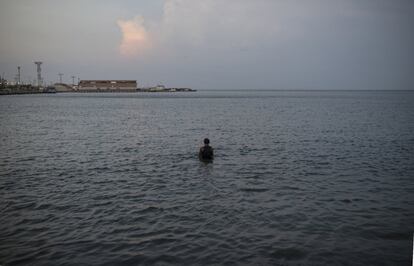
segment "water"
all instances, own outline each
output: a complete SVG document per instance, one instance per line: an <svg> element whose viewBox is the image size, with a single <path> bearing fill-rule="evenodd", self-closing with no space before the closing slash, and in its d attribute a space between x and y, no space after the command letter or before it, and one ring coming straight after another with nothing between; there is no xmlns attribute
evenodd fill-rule
<svg viewBox="0 0 414 266"><path fill-rule="evenodd" d="M414 226L414 92L404 91L312 91L207 91L192 93L128 94L69 94L0 96L0 265L297 265L410 265L412 258L412 237ZM215 150L215 163L205 164L197 160L197 151L204 137L209 137Z"/></svg>

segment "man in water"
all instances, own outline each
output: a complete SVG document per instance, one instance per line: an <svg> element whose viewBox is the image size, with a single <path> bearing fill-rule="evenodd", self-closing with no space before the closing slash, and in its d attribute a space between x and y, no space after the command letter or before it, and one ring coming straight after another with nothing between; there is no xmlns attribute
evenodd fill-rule
<svg viewBox="0 0 414 266"><path fill-rule="evenodd" d="M213 152L213 148L210 146L209 145L210 142L208 138L205 138L204 141L204 146L200 148L199 155L199 159L203 161L212 161L214 156Z"/></svg>

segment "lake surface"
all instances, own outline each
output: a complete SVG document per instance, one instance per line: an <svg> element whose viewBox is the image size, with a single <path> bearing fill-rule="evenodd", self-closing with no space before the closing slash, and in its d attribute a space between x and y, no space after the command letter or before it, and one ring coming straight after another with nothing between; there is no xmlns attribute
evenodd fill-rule
<svg viewBox="0 0 414 266"><path fill-rule="evenodd" d="M414 220L414 91L203 91L192 93L139 93L22 95L0 96L0 265L410 265L412 261ZM198 160L197 153L204 137L209 137L215 150L215 162L206 165Z"/></svg>

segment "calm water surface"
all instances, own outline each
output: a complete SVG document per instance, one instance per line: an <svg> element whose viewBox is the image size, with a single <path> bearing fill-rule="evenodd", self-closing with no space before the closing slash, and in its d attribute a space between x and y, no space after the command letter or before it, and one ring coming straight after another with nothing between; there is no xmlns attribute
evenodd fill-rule
<svg viewBox="0 0 414 266"><path fill-rule="evenodd" d="M206 91L193 93L128 94L71 94L0 96L0 265L411 265L414 219L414 92L404 91L290 91ZM217 155L213 164L198 162L197 151L204 137L209 137Z"/></svg>

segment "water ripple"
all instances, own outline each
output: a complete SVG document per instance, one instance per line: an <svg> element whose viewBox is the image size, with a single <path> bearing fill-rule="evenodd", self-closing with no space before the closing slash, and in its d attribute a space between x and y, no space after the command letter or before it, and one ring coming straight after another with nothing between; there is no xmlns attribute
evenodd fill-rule
<svg viewBox="0 0 414 266"><path fill-rule="evenodd" d="M264 92L262 96L243 95L235 97L211 93L203 96L176 96L94 95L60 94L48 96L0 97L0 265L348 265L405 265L411 262L414 216L413 154L414 148L413 93L321 92L295 92ZM197 158L197 148L206 135L210 137L215 150L215 161L209 164L200 163Z"/></svg>

